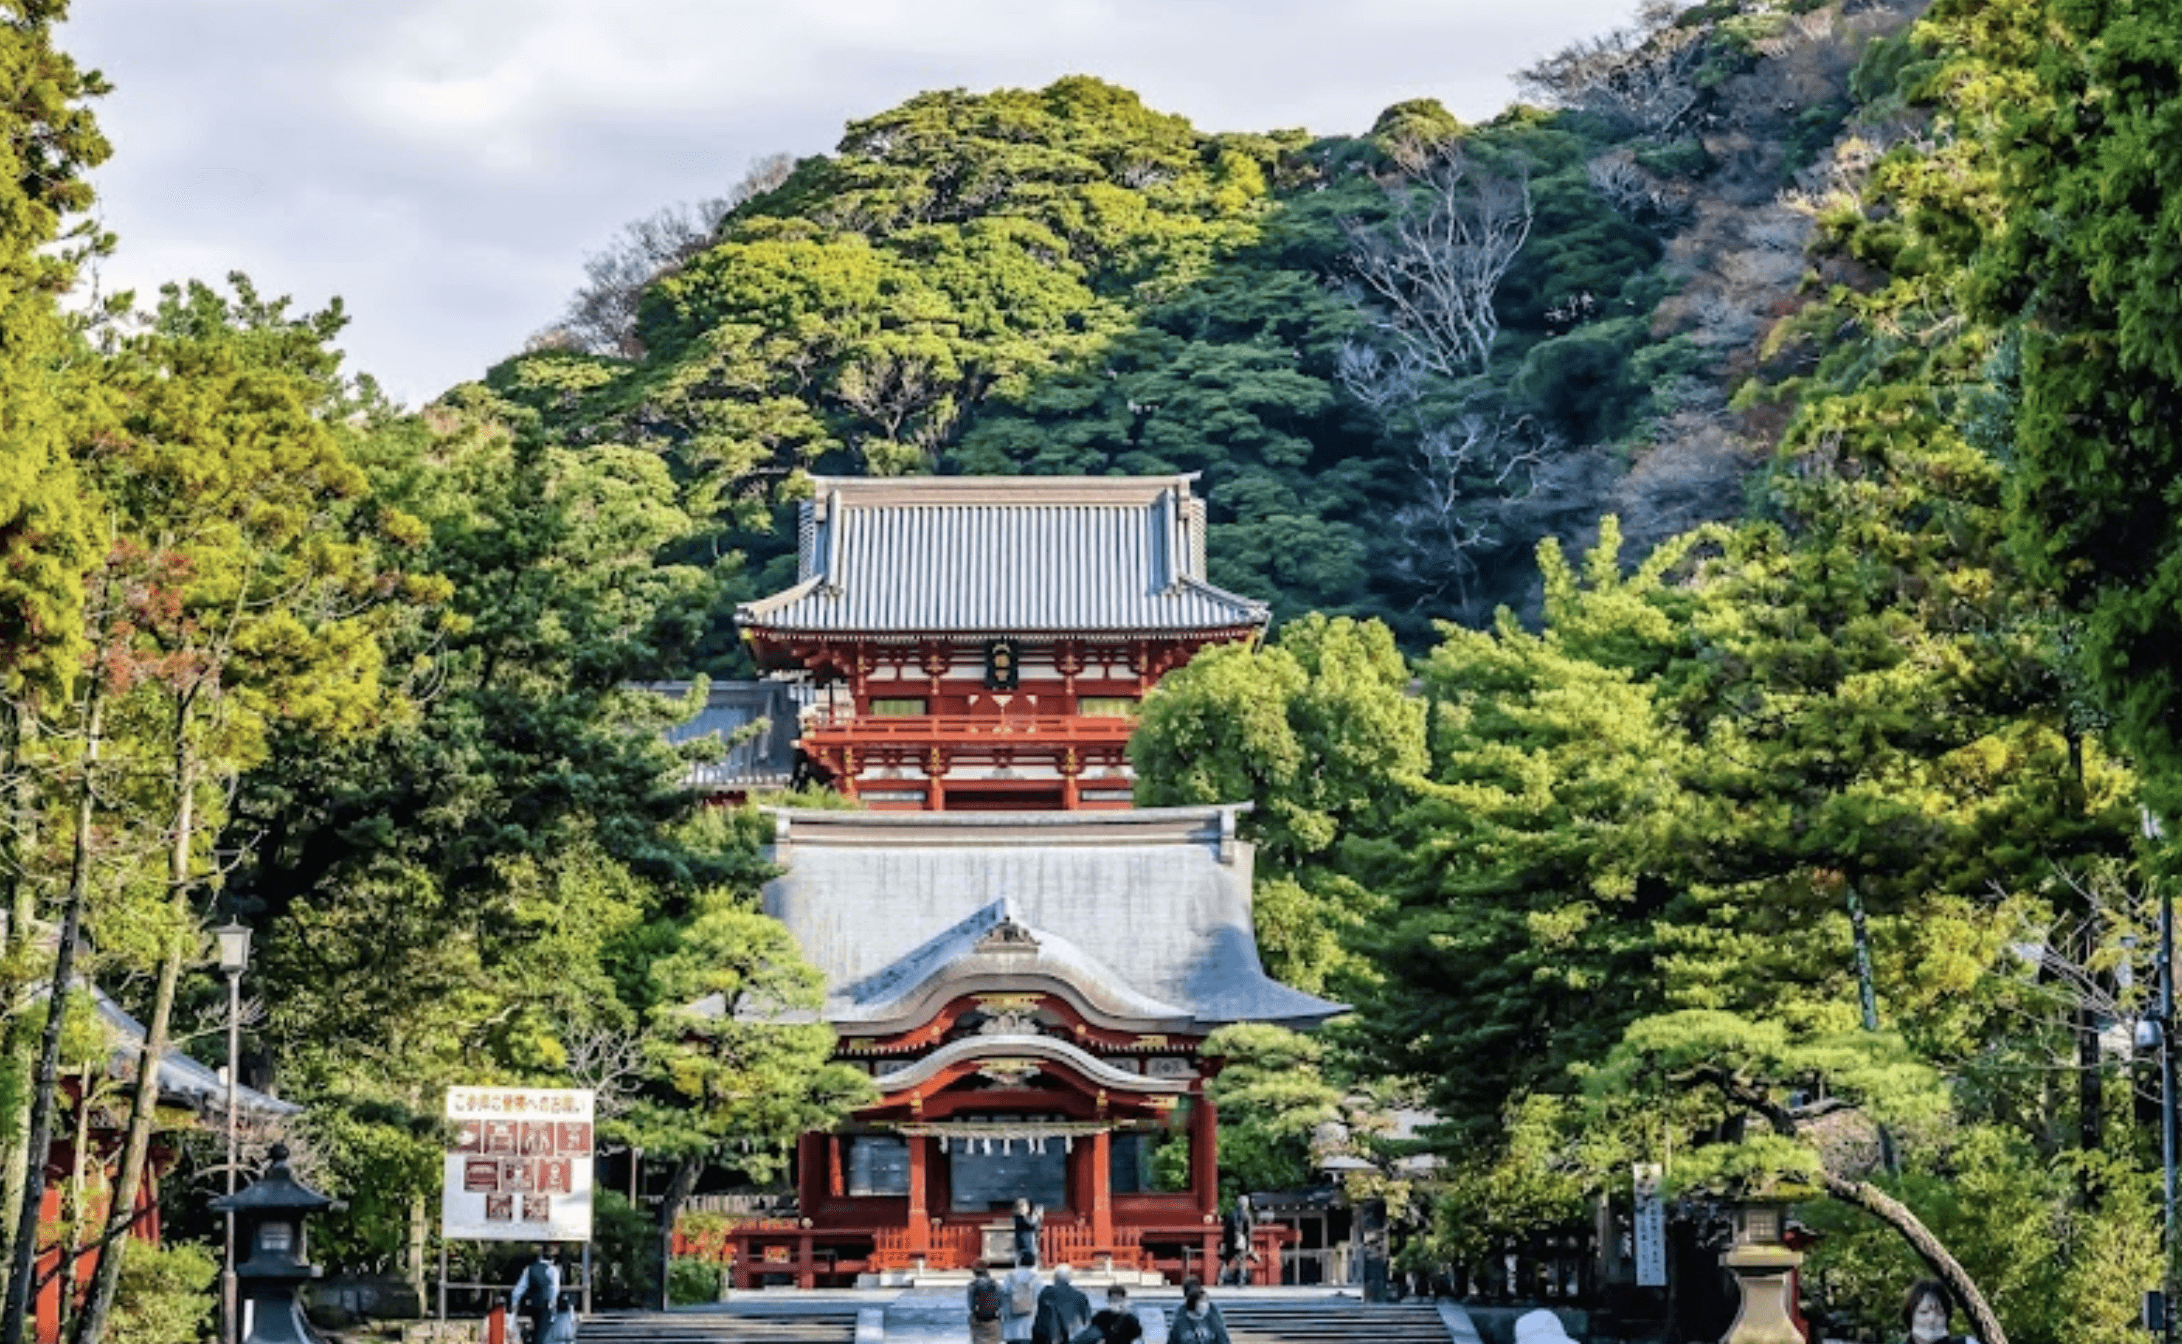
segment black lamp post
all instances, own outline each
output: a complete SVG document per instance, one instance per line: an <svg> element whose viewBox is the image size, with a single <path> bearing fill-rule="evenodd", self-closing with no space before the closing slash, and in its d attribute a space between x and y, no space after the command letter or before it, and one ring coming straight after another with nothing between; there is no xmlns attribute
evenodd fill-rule
<svg viewBox="0 0 2182 1344"><path fill-rule="evenodd" d="M2174 1261L2176 1245L2178 1133L2175 1051L2176 1012L2172 897L2167 882L2160 883L2159 943L2155 963L2157 997L2153 1018L2138 1024L2138 1045L2158 1048L2161 1073L2161 1125L2163 1180L2162 1274L2156 1296L2147 1299L2146 1323L2169 1344L2174 1340ZM2154 844L2166 839L2160 820L2146 807L2141 812L2143 837Z"/></svg>
<svg viewBox="0 0 2182 1344"><path fill-rule="evenodd" d="M241 1344L323 1344L307 1322L297 1295L299 1287L322 1272L308 1263L304 1216L337 1206L333 1199L296 1181L288 1167L286 1145L275 1144L270 1151L271 1163L258 1181L239 1192L214 1201L212 1207L236 1221L250 1255L233 1270L250 1310L250 1327Z"/></svg>
<svg viewBox="0 0 2182 1344"><path fill-rule="evenodd" d="M252 929L233 919L214 930L218 953L218 965L227 978L229 991L225 1113L226 1161L226 1196L231 1201L236 1193L238 1159L237 1098L239 1059L240 977L248 965ZM226 1220L222 1281L223 1337L227 1344L235 1344L239 1338L236 1281L236 1219L231 1211Z"/></svg>

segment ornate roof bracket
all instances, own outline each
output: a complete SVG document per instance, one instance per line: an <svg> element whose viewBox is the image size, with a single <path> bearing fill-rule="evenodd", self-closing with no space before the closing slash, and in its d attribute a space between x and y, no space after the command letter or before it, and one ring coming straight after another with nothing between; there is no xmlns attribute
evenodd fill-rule
<svg viewBox="0 0 2182 1344"><path fill-rule="evenodd" d="M1079 1076L1101 1091L1153 1097L1177 1096L1188 1093L1190 1080L1155 1077L1115 1068L1070 1042L1043 1036L982 1035L951 1042L910 1065L874 1079L881 1094L892 1095L920 1087L955 1065L974 1062L980 1072L999 1067L1012 1071L1017 1065L1037 1069L1045 1064L1058 1065Z"/></svg>

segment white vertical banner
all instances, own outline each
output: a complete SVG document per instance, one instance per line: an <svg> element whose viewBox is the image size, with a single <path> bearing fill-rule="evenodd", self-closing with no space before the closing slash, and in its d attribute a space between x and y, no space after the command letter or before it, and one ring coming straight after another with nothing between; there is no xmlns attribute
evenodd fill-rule
<svg viewBox="0 0 2182 1344"><path fill-rule="evenodd" d="M587 1242L591 1241L594 1134L594 1094L591 1090L457 1087L449 1089L446 1112L456 1131L454 1149L446 1155L442 1205L442 1235L461 1240Z"/></svg>
<svg viewBox="0 0 2182 1344"><path fill-rule="evenodd" d="M1641 1287L1664 1287L1668 1283L1664 1205L1661 1191L1662 1167L1654 1163L1636 1163L1632 1167L1634 1204L1633 1227L1633 1256L1637 1285Z"/></svg>

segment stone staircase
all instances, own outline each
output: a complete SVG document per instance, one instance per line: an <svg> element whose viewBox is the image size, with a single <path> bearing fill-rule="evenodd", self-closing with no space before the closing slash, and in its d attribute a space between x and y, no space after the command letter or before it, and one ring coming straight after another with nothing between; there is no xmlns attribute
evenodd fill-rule
<svg viewBox="0 0 2182 1344"><path fill-rule="evenodd" d="M813 1304L808 1308L751 1304L746 1308L739 1305L722 1311L657 1313L653 1312L601 1313L584 1318L578 1331L579 1344L851 1344L855 1338L858 1309L854 1304Z"/></svg>
<svg viewBox="0 0 2182 1344"><path fill-rule="evenodd" d="M913 1295L919 1299L910 1310L888 1310L868 1295L863 1300L792 1297L737 1301L713 1308L672 1312L600 1313L583 1319L578 1344L855 1344L860 1310L871 1335L884 1314L888 1344L962 1344L968 1335L956 1292ZM1253 1295L1241 1289L1215 1292L1234 1344L1459 1344L1433 1303L1366 1304L1353 1297ZM1179 1307L1179 1295L1169 1292L1140 1296L1142 1305L1155 1306L1168 1320Z"/></svg>
<svg viewBox="0 0 2182 1344"><path fill-rule="evenodd" d="M1394 1304L1368 1304L1349 1297L1306 1299L1260 1299L1229 1293L1215 1293L1234 1344L1310 1344L1315 1341L1384 1344L1449 1344L1450 1334L1436 1306L1429 1301Z"/></svg>

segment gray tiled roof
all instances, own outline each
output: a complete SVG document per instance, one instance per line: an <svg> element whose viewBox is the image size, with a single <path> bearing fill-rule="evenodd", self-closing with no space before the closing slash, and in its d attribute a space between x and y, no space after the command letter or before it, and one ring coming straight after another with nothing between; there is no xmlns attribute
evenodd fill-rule
<svg viewBox="0 0 2182 1344"><path fill-rule="evenodd" d="M178 1049L169 1048L162 1057L160 1069L160 1090L169 1101L182 1101L200 1112L210 1110L225 1111L227 1087L219 1072L200 1063ZM133 1073L136 1058L146 1038L146 1027L94 985L89 990L100 1017L116 1037L116 1053ZM237 1114L268 1116L299 1114L303 1108L238 1083L236 1090Z"/></svg>
<svg viewBox="0 0 2182 1344"><path fill-rule="evenodd" d="M721 748L690 764L685 780L693 787L701 789L787 787L793 780L799 708L796 696L800 688L778 681L713 681L709 686L706 704L691 721L666 730L666 741L677 745L713 735ZM643 682L642 688L677 700L687 695L690 682ZM766 728L738 741L737 734L762 718Z"/></svg>
<svg viewBox="0 0 2182 1344"><path fill-rule="evenodd" d="M817 478L814 498L803 505L797 585L739 608L736 619L747 628L832 633L938 632L999 635L1050 632L1212 631L1264 626L1267 606L1210 585L1204 573L1205 513L1186 476L1152 478L942 477L900 479Z"/></svg>
<svg viewBox="0 0 2182 1344"><path fill-rule="evenodd" d="M766 888L765 910L783 920L827 982L826 1018L846 1028L908 1012L951 966L957 989L977 988L979 977L1074 984L1108 1014L1157 1021L1161 1030L1190 1031L1247 1019L1315 1026L1344 1007L1274 982L1262 969L1251 920L1252 847L1233 838L1233 808L1178 808L1074 813L874 813L777 810L774 860L786 870ZM1037 946L1004 970L982 939L1005 921L1028 931Z"/></svg>

